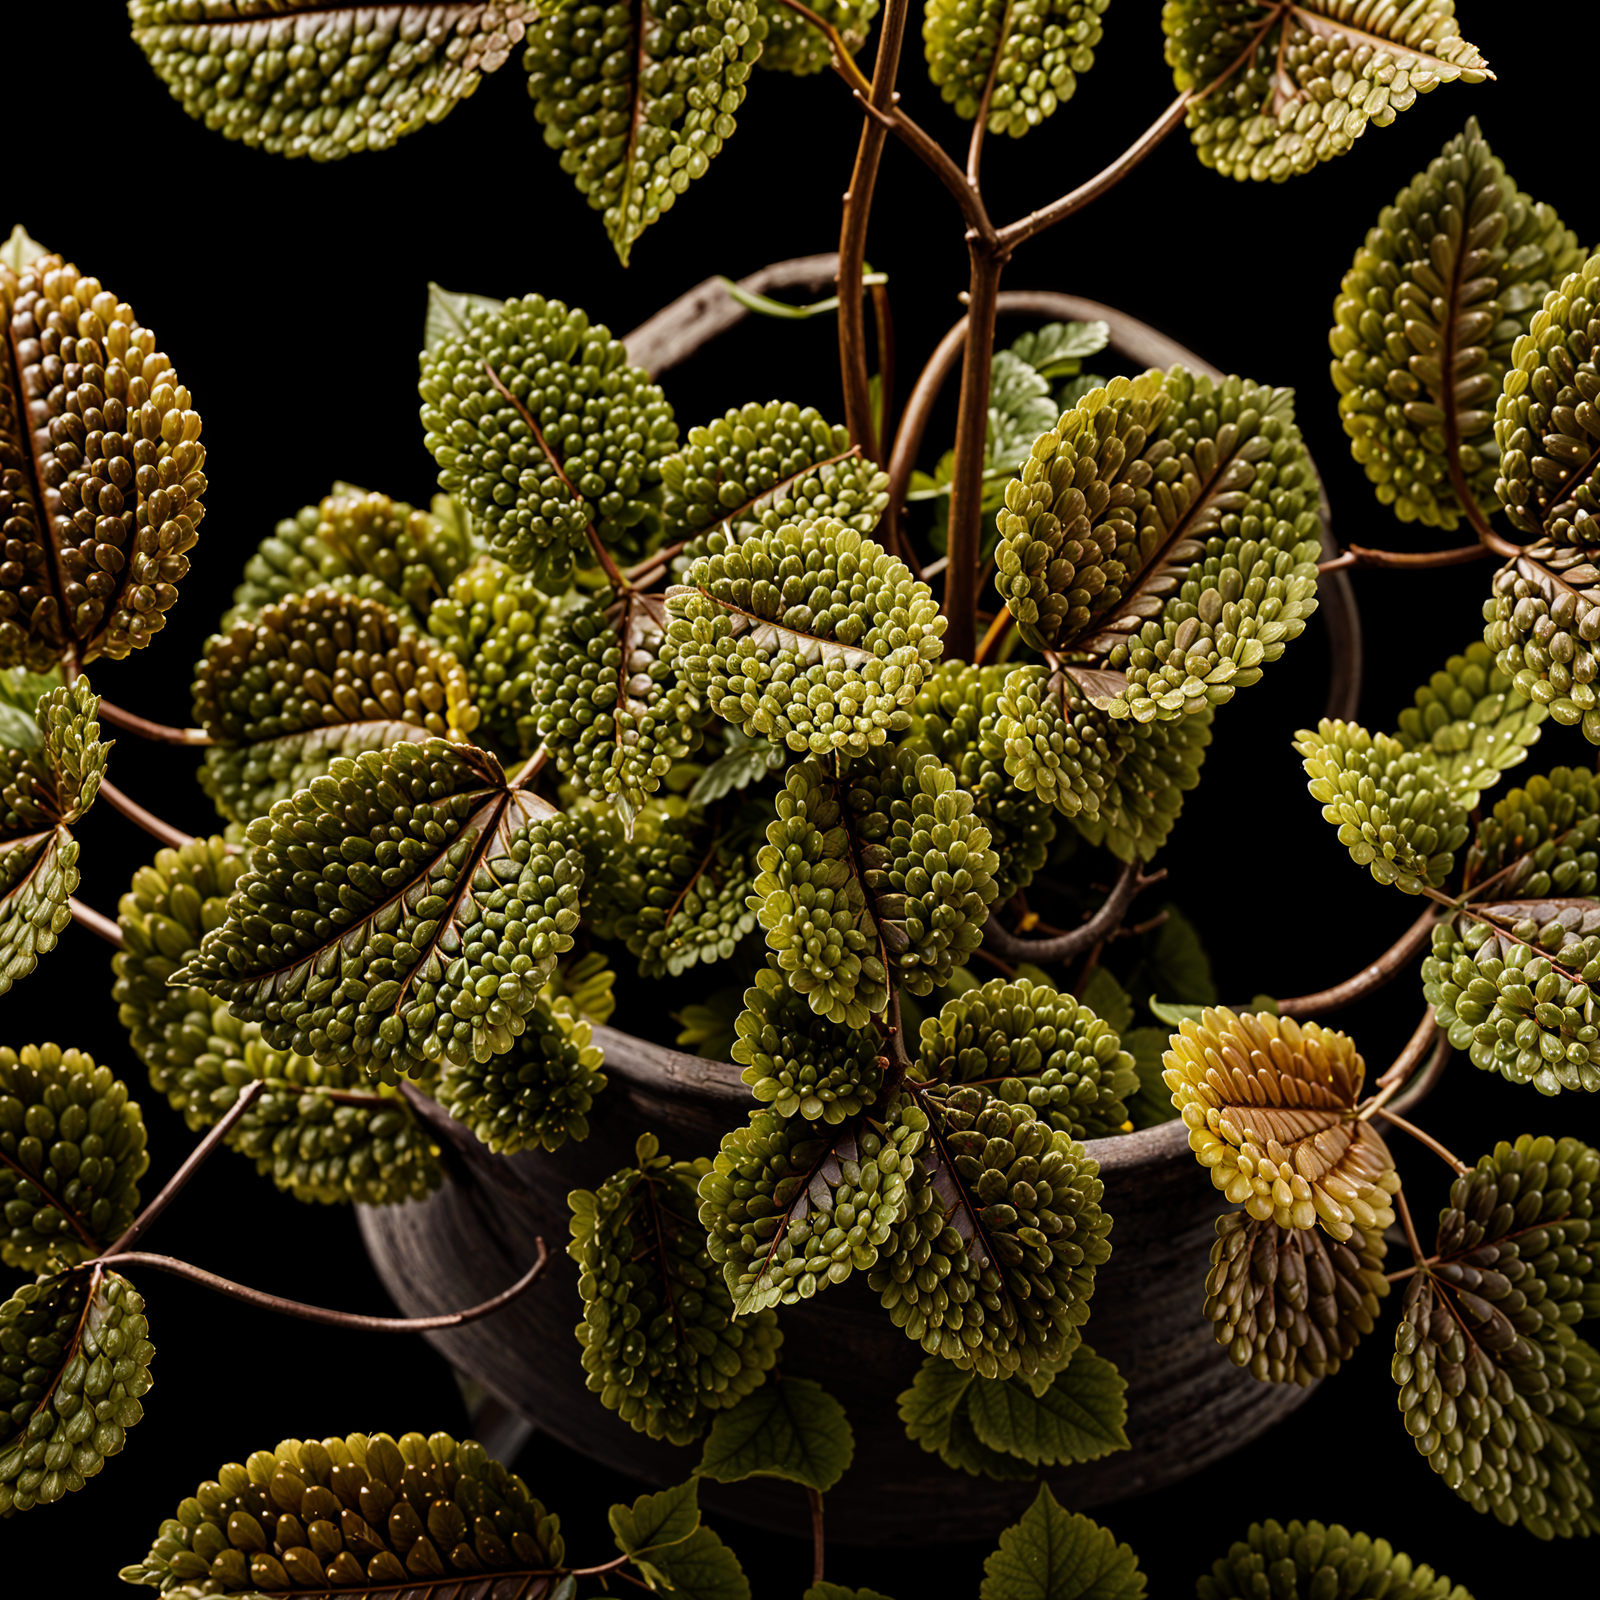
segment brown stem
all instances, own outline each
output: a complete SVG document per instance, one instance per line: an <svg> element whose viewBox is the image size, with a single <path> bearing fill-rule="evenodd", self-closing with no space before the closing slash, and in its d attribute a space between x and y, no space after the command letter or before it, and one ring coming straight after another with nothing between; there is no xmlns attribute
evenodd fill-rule
<svg viewBox="0 0 1600 1600"><path fill-rule="evenodd" d="M886 454L893 436L892 413L894 396L895 352L894 330L888 284L873 284L870 289L877 352L879 385L878 429L880 452Z"/></svg>
<svg viewBox="0 0 1600 1600"><path fill-rule="evenodd" d="M1410 1039L1391 1065L1376 1081L1378 1092L1359 1108L1356 1120L1367 1121L1384 1110L1385 1106L1405 1087L1423 1058L1431 1054L1437 1057L1440 1035L1433 1005L1429 1005ZM1448 1037L1442 1040L1448 1050Z"/></svg>
<svg viewBox="0 0 1600 1600"><path fill-rule="evenodd" d="M865 327L865 302L861 284L864 268L868 228L878 170L888 130L880 115L864 118L856 159L842 211L837 284L839 295L838 328L841 379L844 392L845 421L850 437L874 463L882 460L872 416ZM867 93L856 87L863 104L886 116L891 106L910 0L889 0L883 15L872 82Z"/></svg>
<svg viewBox="0 0 1600 1600"><path fill-rule="evenodd" d="M1163 873L1146 878L1141 875L1141 863L1133 862L1126 865L1100 908L1079 927L1056 937L1045 939L1021 939L1005 930L992 915L984 926L982 950L989 949L1013 961L1040 963L1066 960L1089 948L1110 934L1122 920L1135 896L1144 888L1157 881Z"/></svg>
<svg viewBox="0 0 1600 1600"><path fill-rule="evenodd" d="M813 1549L813 1585L820 1585L824 1578L824 1511L822 1494L815 1488L808 1486L807 1491L811 1514Z"/></svg>
<svg viewBox="0 0 1600 1600"><path fill-rule="evenodd" d="M1402 1189L1395 1194L1395 1201L1409 1247L1418 1266L1422 1266L1425 1258L1418 1234Z"/></svg>
<svg viewBox="0 0 1600 1600"><path fill-rule="evenodd" d="M152 721L122 708L101 696L97 716L115 727L149 741L167 744L194 746L210 746L215 742L203 729L196 727L179 728Z"/></svg>
<svg viewBox="0 0 1600 1600"><path fill-rule="evenodd" d="M1008 608L1004 604L991 622L984 636L978 644L972 658L973 665L981 665L987 658L991 651L995 649L1011 627L1013 620Z"/></svg>
<svg viewBox="0 0 1600 1600"><path fill-rule="evenodd" d="M193 842L193 837L180 831L139 805L106 778L102 777L97 795L163 844L178 850Z"/></svg>
<svg viewBox="0 0 1600 1600"><path fill-rule="evenodd" d="M139 1252L106 1255L98 1265L120 1269L126 1266L145 1267L183 1278L242 1302L325 1325L369 1332L422 1332L459 1326L493 1314L525 1292L542 1274L549 1258L542 1238L536 1240L537 1255L534 1265L514 1284L489 1300L461 1311L433 1316L410 1318L387 1318L341 1312L280 1297L242 1285L175 1258Z"/></svg>
<svg viewBox="0 0 1600 1600"><path fill-rule="evenodd" d="M1338 556L1318 563L1319 575L1359 567L1422 570L1465 564L1484 558L1492 553L1483 543L1426 552L1399 552L1354 545L1349 546Z"/></svg>
<svg viewBox="0 0 1600 1600"><path fill-rule="evenodd" d="M824 36L830 51L830 63L835 71L851 85L861 91L870 91L872 86L861 71L837 30L816 12L797 0L778 0L778 2L794 12Z"/></svg>
<svg viewBox="0 0 1600 1600"><path fill-rule="evenodd" d="M104 1253L106 1259L123 1254L144 1235L220 1145L266 1086L258 1079L245 1087L228 1111L209 1130L168 1182L142 1210L120 1237Z"/></svg>
<svg viewBox="0 0 1600 1600"><path fill-rule="evenodd" d="M69 906L74 920L114 947L120 948L123 942L119 923L94 910L75 897L69 897Z"/></svg>
<svg viewBox="0 0 1600 1600"><path fill-rule="evenodd" d="M1281 1016L1303 1019L1339 1009L1385 986L1405 968L1416 954L1428 945L1433 929L1439 918L1433 907L1429 905L1391 947L1354 975L1327 989L1278 1001L1278 1009Z"/></svg>
<svg viewBox="0 0 1600 1600"><path fill-rule="evenodd" d="M948 624L943 647L947 659L972 660L976 641L975 617L983 515L983 472L987 439L990 385L998 290L1004 258L979 238L968 237L971 269L965 344L955 440L948 531L948 567L945 574L943 609Z"/></svg>
<svg viewBox="0 0 1600 1600"><path fill-rule="evenodd" d="M1401 1116L1385 1107L1379 1109L1377 1114L1409 1134L1435 1153L1455 1170L1458 1175L1466 1175L1473 1170L1433 1137Z"/></svg>

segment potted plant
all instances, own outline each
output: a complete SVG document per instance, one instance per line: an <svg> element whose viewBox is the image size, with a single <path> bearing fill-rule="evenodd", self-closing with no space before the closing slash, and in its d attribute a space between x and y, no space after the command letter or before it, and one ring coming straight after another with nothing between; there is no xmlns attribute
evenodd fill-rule
<svg viewBox="0 0 1600 1600"><path fill-rule="evenodd" d="M245 141L321 159L378 147L447 110L524 38L536 113L623 257L719 152L759 56L851 83L864 119L835 261L843 423L791 402L747 403L684 432L660 376L736 313L817 314L760 293L816 276L802 261L725 290L713 282L620 342L561 300L432 293L417 386L441 495L429 511L342 484L260 543L194 675L195 727L164 725L99 698L87 679L163 630L204 514L205 452L190 391L130 307L19 233L4 280L10 326L13 982L28 976L72 916L113 941L120 1014L159 1094L301 1199L362 1201L364 1233L403 1302L445 1266L494 1281L444 1341L459 1364L569 1438L657 1480L701 1476L797 1478L810 1493L820 1594L825 1494L857 1450L877 1493L829 1506L836 1532L926 1541L925 1502L957 1469L969 1515L1016 1522L989 1563L984 1593L1030 1592L1019 1573L1100 1564L1106 1592L1143 1592L1128 1547L1027 1480L1044 1466L1070 1506L1165 1480L1266 1424L1369 1335L1391 1280L1404 1285L1393 1367L1408 1430L1458 1495L1544 1537L1588 1531L1588 1197L1598 1157L1580 1137L1497 1145L1473 1168L1399 1110L1451 1054L1567 1101L1591 1086L1592 784L1572 764L1514 786L1545 721L1586 727L1587 300L1585 254L1554 212L1520 194L1471 123L1386 209L1343 281L1332 343L1354 456L1405 520L1473 529L1474 546L1415 553L1329 543L1290 396L1177 356L1125 313L999 288L1010 254L1098 198L1179 125L1225 174L1282 178L1326 160L1438 81L1487 75L1442 4L1394 16L1269 5L1169 7L1164 23L1179 99L1102 175L1000 228L979 179L985 138L1048 118L1091 64L1102 8L924 25L932 79L975 125L964 173L893 97L905 8L885 12L870 79L850 54L868 17L732 8L652 19L633 87L626 18L507 5L377 17L350 7L131 6L135 38L189 111ZM1281 657L1348 566L1443 568L1499 554L1485 637L1425 684L1391 738L1348 721L1360 644L1343 594L1331 718L1297 738L1314 795L1358 864L1427 905L1375 965L1329 990L1221 1009L1182 913L1141 900L1227 704ZM172 1591L501 1581L543 1593L618 1574L693 1594L744 1582L685 1485L613 1510L620 1559L570 1565L543 1507L469 1446L398 1432L283 1447L205 1486L126 1576ZM16 1385L8 1510L54 1502L117 1451L149 1376L137 1269L195 1271L131 1249L194 1166L135 1218L143 1125L108 1073L48 1049L6 1061L12 1264L43 1275L7 1304ZM889 286L864 263L875 172L893 135L955 200L971 258L968 306L894 416ZM191 840L104 781L103 726L204 750L202 780L230 832ZM97 794L167 842L110 919L74 901L77 825ZM1316 1021L1422 956L1428 1014L1373 1083L1351 1038ZM1222 1594L1288 1549L1302 1569L1411 1568L1388 1547L1269 1524L1201 1586ZM1426 1246L1381 1127L1415 1135L1458 1173ZM679 1039L725 1068L604 1026L633 973L669 980ZM584 1321L558 1357L549 1334L575 1315L550 1270L552 1198L561 1208ZM961 363L949 455L922 448L943 380ZM1203 1293L1201 1243L1220 1204L1194 1174L1183 1133L1226 1200ZM1053 318L1008 343L993 330L1002 310ZM1396 1209L1414 1264L1385 1272Z"/></svg>

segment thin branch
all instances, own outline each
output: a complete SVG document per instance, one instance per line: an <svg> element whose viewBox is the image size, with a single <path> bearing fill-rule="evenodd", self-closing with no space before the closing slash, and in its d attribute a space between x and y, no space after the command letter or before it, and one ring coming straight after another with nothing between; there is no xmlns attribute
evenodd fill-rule
<svg viewBox="0 0 1600 1600"><path fill-rule="evenodd" d="M126 1266L144 1267L186 1279L241 1302L325 1325L369 1332L403 1333L428 1331L460 1326L493 1314L525 1292L542 1274L549 1258L542 1238L536 1240L537 1256L533 1266L516 1283L489 1300L465 1310L433 1316L409 1318L387 1318L341 1312L280 1297L233 1282L175 1258L139 1252L111 1254L101 1258L98 1265L120 1269Z"/></svg>
<svg viewBox="0 0 1600 1600"><path fill-rule="evenodd" d="M1426 552L1399 552L1354 545L1347 546L1340 555L1318 563L1318 574L1323 575L1353 568L1377 568L1422 570L1465 564L1481 559L1494 552L1481 542L1473 545Z"/></svg>
<svg viewBox="0 0 1600 1600"><path fill-rule="evenodd" d="M1279 1015L1303 1019L1339 1009L1381 988L1394 979L1431 940L1432 930L1440 918L1429 905L1392 946L1353 976L1327 989L1278 1001Z"/></svg>
<svg viewBox="0 0 1600 1600"><path fill-rule="evenodd" d="M243 1089L233 1105L209 1130L168 1182L142 1210L120 1237L104 1252L107 1258L121 1255L142 1237L222 1143L265 1087L264 1081L256 1080Z"/></svg>
<svg viewBox="0 0 1600 1600"><path fill-rule="evenodd" d="M1409 1134L1435 1153L1455 1170L1458 1175L1467 1175L1474 1169L1462 1161L1437 1140L1420 1128L1385 1107L1379 1109L1377 1114Z"/></svg>
<svg viewBox="0 0 1600 1600"><path fill-rule="evenodd" d="M820 1585L824 1579L824 1510L822 1494L815 1488L808 1485L807 1491L811 1514L813 1549L813 1568L812 1585Z"/></svg>
<svg viewBox="0 0 1600 1600"><path fill-rule="evenodd" d="M1424 1262L1423 1251L1418 1234L1402 1189L1395 1194L1396 1207L1400 1217L1408 1244L1412 1252L1415 1261L1420 1267Z"/></svg>
<svg viewBox="0 0 1600 1600"><path fill-rule="evenodd" d="M210 746L215 742L203 729L196 727L177 728L150 720L128 711L101 697L97 714L101 719L122 730L151 742L196 747Z"/></svg>
<svg viewBox="0 0 1600 1600"><path fill-rule="evenodd" d="M895 363L895 347L894 330L888 284L876 283L870 289L878 363L879 394L878 429L880 453L888 452L893 435L892 418L894 395Z"/></svg>
<svg viewBox="0 0 1600 1600"><path fill-rule="evenodd" d="M98 790L98 796L163 844L173 848L180 849L193 842L193 837L179 830L139 805L109 780L102 777Z"/></svg>
<svg viewBox="0 0 1600 1600"><path fill-rule="evenodd" d="M75 897L69 897L69 908L75 921L114 947L120 948L123 942L119 923L94 910Z"/></svg>
<svg viewBox="0 0 1600 1600"><path fill-rule="evenodd" d="M1431 1054L1437 1058L1440 1032L1433 1005L1429 1005L1410 1039L1391 1065L1376 1081L1378 1092L1357 1110L1357 1121L1366 1121L1383 1112L1386 1106L1408 1083L1424 1057ZM1443 1041L1448 1053L1448 1036Z"/></svg>
<svg viewBox="0 0 1600 1600"><path fill-rule="evenodd" d="M1126 865L1100 908L1081 926L1057 937L1044 939L1020 939L1003 928L993 916L984 925L982 950L991 949L1013 961L1040 963L1067 960L1105 938L1122 920L1136 895L1144 888L1159 880L1163 873L1146 878L1141 875L1141 863L1133 862Z"/></svg>
<svg viewBox="0 0 1600 1600"><path fill-rule="evenodd" d="M855 97L865 113L895 135L939 180L955 200L971 232L991 245L997 238L997 232L979 193L968 182L961 169L943 148L918 124L899 109L896 103L891 111L881 111L858 93Z"/></svg>
<svg viewBox="0 0 1600 1600"><path fill-rule="evenodd" d="M981 665L998 645L1012 626L1013 618L1007 606L1002 606L975 649L972 659L973 665Z"/></svg>

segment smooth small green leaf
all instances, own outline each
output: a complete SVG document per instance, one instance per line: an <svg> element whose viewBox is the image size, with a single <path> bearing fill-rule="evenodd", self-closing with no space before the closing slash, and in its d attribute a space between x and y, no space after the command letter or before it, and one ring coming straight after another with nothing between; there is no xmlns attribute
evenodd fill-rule
<svg viewBox="0 0 1600 1600"><path fill-rule="evenodd" d="M692 1479L656 1493L639 1496L630 1507L619 1504L612 1505L608 1518L619 1549L631 1557L685 1541L700 1527L700 1511L698 1505L698 1481Z"/></svg>
<svg viewBox="0 0 1600 1600"><path fill-rule="evenodd" d="M981 1476L1001 1481L1032 1479L1036 1470L1017 1458L991 1448L979 1439L972 1423L967 1402L963 1400L951 1418L947 1436L938 1453L946 1465L974 1476Z"/></svg>
<svg viewBox="0 0 1600 1600"><path fill-rule="evenodd" d="M1140 1088L1125 1101L1136 1129L1151 1127L1172 1119L1177 1114L1171 1103L1171 1097L1163 1078L1163 1058L1170 1036L1170 1027L1141 1027L1128 1030L1121 1035L1123 1047L1133 1056Z"/></svg>
<svg viewBox="0 0 1600 1600"><path fill-rule="evenodd" d="M1127 984L1132 994L1155 992L1205 1004L1216 1004L1218 995L1209 959L1195 925L1177 906L1169 903L1163 907L1166 919L1145 935L1139 961Z"/></svg>
<svg viewBox="0 0 1600 1600"><path fill-rule="evenodd" d="M1118 1543L1110 1531L1081 1514L1070 1514L1061 1507L1047 1486L1041 1485L1037 1498L1019 1522L1001 1534L998 1548L985 1560L985 1576L979 1590L980 1600L1140 1600L1146 1593L1146 1580L1129 1545Z"/></svg>
<svg viewBox="0 0 1600 1600"><path fill-rule="evenodd" d="M1131 1027L1133 1020L1133 1004L1131 998L1114 976L1106 968L1097 965L1078 994L1076 999L1108 1024L1111 1029L1120 1035Z"/></svg>
<svg viewBox="0 0 1600 1600"><path fill-rule="evenodd" d="M795 305L758 293L746 290L732 279L719 275L715 279L737 303L753 313L784 320L803 320L836 310L839 304L839 297L835 295L804 305ZM863 273L862 284L863 288L884 285L889 282L887 273Z"/></svg>
<svg viewBox="0 0 1600 1600"><path fill-rule="evenodd" d="M898 1395L898 1411L909 1437L929 1453L937 1453L946 1464L975 1476L984 1475L999 1479L1030 1477L1032 1471L1018 1461L990 1448L978 1439L966 1410L966 1398L977 1377L976 1372L961 1370L939 1356L925 1359L910 1389Z"/></svg>
<svg viewBox="0 0 1600 1600"><path fill-rule="evenodd" d="M673 1600L751 1600L751 1586L735 1554L713 1530L703 1526L697 1528L686 1540L653 1550L649 1565L664 1577Z"/></svg>
<svg viewBox="0 0 1600 1600"><path fill-rule="evenodd" d="M763 1386L714 1420L696 1473L727 1483L753 1476L781 1477L825 1493L833 1488L849 1465L854 1453L854 1438L842 1406L815 1381L786 1378Z"/></svg>
<svg viewBox="0 0 1600 1600"><path fill-rule="evenodd" d="M550 1600L575 1600L577 1593L577 1580L569 1574L556 1588L550 1596Z"/></svg>
<svg viewBox="0 0 1600 1600"><path fill-rule="evenodd" d="M966 1397L974 1432L983 1443L1039 1466L1088 1461L1128 1448L1126 1383L1115 1365L1083 1344L1043 1392L1036 1394L1026 1381L979 1379Z"/></svg>
<svg viewBox="0 0 1600 1600"><path fill-rule="evenodd" d="M1198 1021L1207 1007L1202 1003L1160 1002L1155 995L1151 993L1147 1002L1148 1009L1161 1021L1175 1027L1184 1020Z"/></svg>
<svg viewBox="0 0 1600 1600"><path fill-rule="evenodd" d="M430 280L424 326L424 348L431 349L445 339L467 337L469 330L467 315L470 310L479 308L492 312L503 310L505 301L469 292L450 291Z"/></svg>

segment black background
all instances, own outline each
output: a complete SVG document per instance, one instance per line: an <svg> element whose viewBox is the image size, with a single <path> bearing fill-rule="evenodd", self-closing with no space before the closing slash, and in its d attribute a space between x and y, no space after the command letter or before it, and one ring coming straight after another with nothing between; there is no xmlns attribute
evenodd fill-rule
<svg viewBox="0 0 1600 1600"><path fill-rule="evenodd" d="M517 57L446 120L385 153L321 167L249 153L185 118L130 43L121 5L8 5L0 30L6 100L1 226L16 220L131 302L171 355L205 417L209 510L182 601L153 650L91 673L98 690L155 718L187 722L189 669L252 548L274 522L344 478L426 504L434 474L416 418L415 366L427 280L499 296L536 291L578 304L620 333L710 273L744 274L771 260L833 248L859 122L840 82L758 73L734 140L621 270L592 214L538 136ZM1003 286L1061 289L1121 305L1228 369L1299 389L1301 425L1326 477L1341 543L1418 544L1376 502L1348 454L1327 375L1326 331L1340 275L1380 207L1474 113L1514 176L1589 242L1600 236L1600 200L1582 176L1586 107L1561 74L1581 83L1593 4L1577 0L1511 7L1459 0L1464 29L1500 74L1497 84L1443 87L1347 156L1281 188L1231 183L1201 168L1180 131L1118 190L1020 252ZM201 1478L282 1437L377 1429L466 1431L466 1414L450 1371L421 1339L383 1340L272 1318L167 1279L144 1283L158 1352L145 1423L86 1491L0 1529L0 1593L127 1594L114 1577ZM1220 716L1205 775L1168 850L1175 894L1203 930L1224 996L1306 992L1346 975L1386 946L1417 910L1352 867L1308 798L1290 736L1320 714L1326 671L1324 632L1316 620L1285 662ZM1139 1552L1155 1597L1178 1596L1253 1518L1321 1517L1380 1534L1470 1586L1478 1598L1576 1593L1577 1554L1475 1515L1438 1483L1403 1433L1388 1371L1386 1327L1287 1425L1179 1487L1094 1513ZM282 1294L380 1314L391 1309L361 1250L352 1213L299 1207L224 1152L197 1179L149 1244ZM1044 203L1099 169L1156 117L1170 96L1155 0L1117 0L1095 66L1072 103L1026 141L990 140L985 189L997 221ZM868 255L891 279L904 395L922 356L959 312L966 267L961 226L945 193L891 140ZM1367 640L1364 721L1387 729L1415 683L1477 636L1487 565L1413 575L1357 574ZM665 380L684 426L746 400L779 396L841 415L831 318L800 325L753 321ZM107 949L75 927L35 974L0 1002L0 1040L74 1043L143 1084L110 1001ZM1543 1102L1457 1059L1424 1120L1467 1158L1521 1131L1600 1134L1593 1104ZM516 1465L564 1521L572 1561L606 1560L605 1507L640 1490L537 1436ZM987 1542L903 1553L837 1548L829 1576L895 1593L976 1594ZM191 774L194 758L122 740L111 767L118 783L187 830L216 826ZM152 844L102 805L83 829L83 897L106 913ZM807 1545L723 1524L761 1599L799 1595L810 1569ZM1380 1066L1410 1033L1420 999L1412 977L1338 1018ZM901 76L906 106L958 152L966 135L926 82L914 30ZM147 1092L152 1194L192 1143L177 1117ZM1398 1152L1422 1218L1445 1190L1444 1168L1415 1146ZM1533 766L1593 759L1576 734L1549 725ZM949 437L953 395L929 438Z"/></svg>

